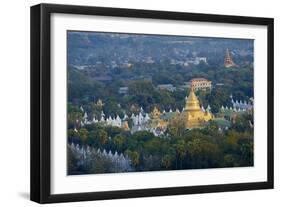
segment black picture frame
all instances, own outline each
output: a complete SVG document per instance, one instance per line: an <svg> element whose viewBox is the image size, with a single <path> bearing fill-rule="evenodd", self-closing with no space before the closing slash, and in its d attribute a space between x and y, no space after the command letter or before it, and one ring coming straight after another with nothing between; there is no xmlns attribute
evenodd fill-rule
<svg viewBox="0 0 281 207"><path fill-rule="evenodd" d="M30 158L31 156L30 193L30 199L35 202L42 203L81 201L109 199L128 198L152 196L159 196L187 194L249 190L262 189L271 189L274 185L274 149L273 145L274 123L273 99L274 91L273 75L274 51L274 20L270 18L203 14L161 11L143 10L81 6L46 4L40 4L31 7L31 34L30 38L31 46L31 147ZM262 25L267 26L267 38L268 43L267 54L267 72L268 76L267 85L267 101L268 105L267 111L268 115L267 120L267 125L268 129L267 134L267 181L263 182L255 182L232 184L226 184L195 186L128 190L99 192L91 192L68 194L50 194L51 184L50 170L51 168L50 151L51 143L50 144L51 116L50 111L51 103L51 95L50 48L50 34L51 30L50 15L53 13L59 13L123 17L146 18L156 19L175 20L201 22L214 23L212 22L255 25Z"/></svg>

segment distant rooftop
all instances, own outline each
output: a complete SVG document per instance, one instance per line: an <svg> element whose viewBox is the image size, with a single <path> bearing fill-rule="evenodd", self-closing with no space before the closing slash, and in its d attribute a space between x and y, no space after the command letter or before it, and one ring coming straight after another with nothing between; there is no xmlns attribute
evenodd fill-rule
<svg viewBox="0 0 281 207"><path fill-rule="evenodd" d="M167 90L172 92L176 90L176 86L175 88L172 84L161 84L157 85L157 88L161 90Z"/></svg>
<svg viewBox="0 0 281 207"><path fill-rule="evenodd" d="M128 89L130 88L126 87L120 87L118 91L120 95L121 94L127 94L129 90Z"/></svg>
<svg viewBox="0 0 281 207"><path fill-rule="evenodd" d="M207 79L203 78L195 78L191 79L191 81L209 81Z"/></svg>
<svg viewBox="0 0 281 207"><path fill-rule="evenodd" d="M112 77L110 76L100 76L93 78L98 81L111 81L112 79Z"/></svg>

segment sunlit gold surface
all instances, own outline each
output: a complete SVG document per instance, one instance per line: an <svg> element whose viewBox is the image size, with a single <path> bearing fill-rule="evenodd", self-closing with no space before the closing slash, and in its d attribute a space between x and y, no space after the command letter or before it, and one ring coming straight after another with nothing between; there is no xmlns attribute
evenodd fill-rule
<svg viewBox="0 0 281 207"><path fill-rule="evenodd" d="M185 127L185 128L190 129L195 128L199 128L203 127L206 122L214 118L210 111L209 113L208 111L205 112L201 109L199 101L194 92L193 88L192 87L190 93L186 101L185 108L182 114L183 117L184 115Z"/></svg>

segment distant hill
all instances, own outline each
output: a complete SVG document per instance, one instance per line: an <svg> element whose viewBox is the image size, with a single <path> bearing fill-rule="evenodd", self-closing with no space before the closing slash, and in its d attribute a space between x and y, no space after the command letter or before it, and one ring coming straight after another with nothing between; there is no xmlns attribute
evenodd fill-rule
<svg viewBox="0 0 281 207"><path fill-rule="evenodd" d="M205 38L176 36L154 35L140 35L108 33L86 32L70 32L68 34L68 64L73 65L88 65L95 64L98 62L108 63L114 61L120 64L127 61L134 62L146 61L150 59L157 62L167 58L179 60L184 60L189 57L200 56L207 57L211 62L214 58L222 61L224 57L226 48L230 49L234 56L234 58L239 57L240 54L251 59L253 52L253 40L230 39L216 38Z"/></svg>

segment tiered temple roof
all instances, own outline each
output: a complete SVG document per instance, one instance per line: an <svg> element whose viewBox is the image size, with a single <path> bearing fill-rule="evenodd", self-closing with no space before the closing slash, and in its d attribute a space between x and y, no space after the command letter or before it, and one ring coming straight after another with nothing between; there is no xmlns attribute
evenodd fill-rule
<svg viewBox="0 0 281 207"><path fill-rule="evenodd" d="M226 68L235 67L236 65L232 59L229 51L227 47L224 63L224 65Z"/></svg>

